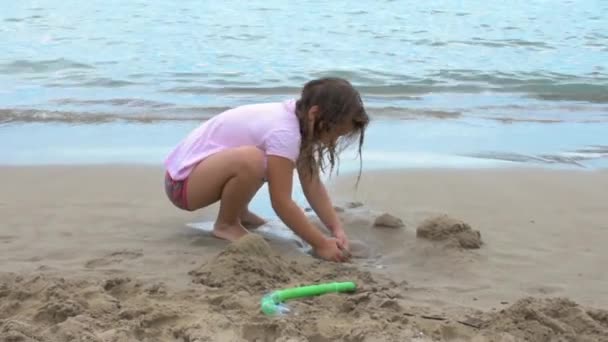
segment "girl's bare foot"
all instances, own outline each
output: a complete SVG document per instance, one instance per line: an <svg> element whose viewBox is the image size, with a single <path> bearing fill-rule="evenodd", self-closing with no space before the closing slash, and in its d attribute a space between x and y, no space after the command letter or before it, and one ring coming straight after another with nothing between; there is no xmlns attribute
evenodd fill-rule
<svg viewBox="0 0 608 342"><path fill-rule="evenodd" d="M213 235L218 238L230 241L235 241L249 233L246 229L240 224L233 225L220 223L216 223L212 232Z"/></svg>
<svg viewBox="0 0 608 342"><path fill-rule="evenodd" d="M261 226L266 223L266 220L265 220L259 216L248 210L247 209L245 213L241 215L240 219L242 224L249 229L255 229Z"/></svg>

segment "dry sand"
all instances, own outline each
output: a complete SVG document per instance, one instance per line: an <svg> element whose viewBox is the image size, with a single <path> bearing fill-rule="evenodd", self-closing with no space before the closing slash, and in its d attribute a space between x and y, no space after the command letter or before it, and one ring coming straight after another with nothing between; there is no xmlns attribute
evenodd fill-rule
<svg viewBox="0 0 608 342"><path fill-rule="evenodd" d="M339 178L331 188L343 210L339 211L353 240L358 256L348 265L322 262L300 251L296 246L251 235L231 245L184 226L189 222L213 218L215 207L191 214L174 209L163 196L162 170L150 167L117 166L63 167L0 167L0 247L0 341L448 341L608 341L608 250L608 173L528 170L397 171L365 174L357 194L352 193L353 178ZM353 279L359 286L355 294L333 294L289 303L290 314L266 318L259 310L259 298L270 291L287 286ZM445 239L431 240L416 235L416 229L433 217L444 214L479 231L483 242L477 249L458 248ZM402 220L403 227L386 229L373 224L385 212Z"/></svg>

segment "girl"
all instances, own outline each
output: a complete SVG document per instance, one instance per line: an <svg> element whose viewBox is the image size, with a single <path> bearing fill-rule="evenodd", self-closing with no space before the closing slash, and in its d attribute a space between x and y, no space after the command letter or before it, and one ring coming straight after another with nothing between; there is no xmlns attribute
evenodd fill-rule
<svg viewBox="0 0 608 342"><path fill-rule="evenodd" d="M282 102L247 105L228 110L208 120L189 134L169 155L166 160L165 191L174 205L184 210L193 211L220 201L219 210L212 234L218 238L234 241L249 232L246 228L253 229L263 224L264 220L248 210L248 205L262 184L267 180L272 207L282 221L299 236L310 244L318 256L330 261L343 261L347 259L348 241L341 223L334 210L326 189L320 179L319 174L325 170L327 160L332 171L336 162L339 147L345 147L344 143L358 137L358 152L360 158L364 135L369 119L359 94L348 81L338 78L323 78L310 81L303 87L300 99ZM293 171L297 170L305 197L322 222L332 232L333 238L327 237L309 222L301 209L292 199Z"/></svg>

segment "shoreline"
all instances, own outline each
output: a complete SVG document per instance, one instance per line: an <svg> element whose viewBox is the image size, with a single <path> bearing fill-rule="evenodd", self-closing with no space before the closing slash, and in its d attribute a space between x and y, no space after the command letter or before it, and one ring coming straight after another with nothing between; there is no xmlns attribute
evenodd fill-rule
<svg viewBox="0 0 608 342"><path fill-rule="evenodd" d="M364 168L371 170L387 168L422 168L429 167L470 168L517 167L525 165L561 168L608 168L608 140L604 139L608 123L538 123L522 122L506 124L477 118L457 119L407 120L375 118L368 129L363 154ZM175 145L197 126L198 122L172 122L141 124L115 122L79 125L38 123L0 125L0 135L5 143L0 146L0 153L3 157L2 165L92 164L159 164ZM342 170L359 169L352 147L342 155ZM30 138L37 136L44 144Z"/></svg>

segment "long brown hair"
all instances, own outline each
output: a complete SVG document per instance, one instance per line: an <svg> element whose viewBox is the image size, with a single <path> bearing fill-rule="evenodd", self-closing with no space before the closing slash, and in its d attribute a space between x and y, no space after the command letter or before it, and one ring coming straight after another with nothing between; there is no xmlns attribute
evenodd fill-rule
<svg viewBox="0 0 608 342"><path fill-rule="evenodd" d="M319 171L325 172L327 167L325 158L329 162L330 174L334 169L337 161L339 165L339 153L350 145L358 136L358 155L360 163L358 181L361 175L362 163L361 156L365 130L369 122L369 118L359 93L348 81L340 78L327 77L309 81L302 89L300 99L296 101L296 113L300 122L301 141L300 154L297 164L299 172L305 172L309 176L316 176ZM338 125L352 123L353 129L339 139L328 144L321 143L322 134L333 131ZM318 107L317 118L311 128L308 114L313 105Z"/></svg>

